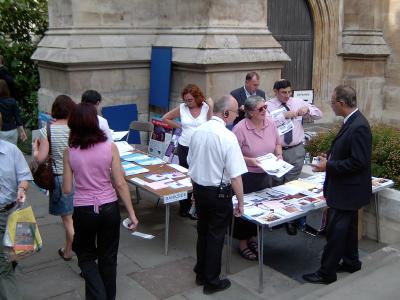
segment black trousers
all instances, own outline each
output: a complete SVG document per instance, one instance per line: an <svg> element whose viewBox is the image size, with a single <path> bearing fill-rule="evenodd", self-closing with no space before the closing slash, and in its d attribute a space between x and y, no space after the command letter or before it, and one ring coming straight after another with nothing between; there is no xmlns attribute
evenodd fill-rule
<svg viewBox="0 0 400 300"><path fill-rule="evenodd" d="M183 146L179 144L178 143L177 153L179 161L179 165L186 168L189 168L187 161L188 151L189 151L189 147ZM180 206L180 210L179 210L181 214L188 213L191 207L191 197L192 193L188 193L188 198L184 200L180 200L179 202Z"/></svg>
<svg viewBox="0 0 400 300"><path fill-rule="evenodd" d="M321 266L319 272L323 277L335 280L337 279L336 271L341 259L344 264L354 268L361 267L361 263L359 259L358 250L358 211L351 211L329 208L327 214L326 236L327 240L321 259Z"/></svg>
<svg viewBox="0 0 400 300"><path fill-rule="evenodd" d="M95 213L93 206L74 207L73 220L75 233L73 243L73 249L77 256L78 260L78 264L82 271L85 282L85 287L86 299L105 300L114 300L116 296L116 279L117 257L119 243L120 225L120 213L117 201L111 203L105 204L99 207L99 214Z"/></svg>
<svg viewBox="0 0 400 300"><path fill-rule="evenodd" d="M271 176L266 173L253 173L249 172L242 175L243 189L245 194L253 192L267 188L273 186L273 180L272 176ZM247 240L257 235L257 225L241 218L236 218L235 216L235 220L233 233L233 237L239 240Z"/></svg>
<svg viewBox="0 0 400 300"><path fill-rule="evenodd" d="M198 219L197 226L198 237L197 244L197 263L194 270L198 277L204 279L207 285L215 285L219 284L220 280L219 276L221 271L221 259L225 235L229 224L232 219L233 209L231 198L227 199L217 199L217 187L206 187L193 183L193 192L196 200L195 202Z"/></svg>

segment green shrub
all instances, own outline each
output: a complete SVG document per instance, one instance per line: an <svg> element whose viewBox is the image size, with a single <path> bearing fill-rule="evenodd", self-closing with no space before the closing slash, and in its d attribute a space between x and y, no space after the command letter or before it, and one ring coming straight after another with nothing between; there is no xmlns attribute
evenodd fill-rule
<svg viewBox="0 0 400 300"><path fill-rule="evenodd" d="M395 188L400 189L400 130L396 128L383 124L376 124L371 127L372 133L372 153L371 164L372 176L381 177L392 179L395 183ZM309 152L311 156L316 156L329 150L330 146L340 127L339 124L331 130L327 132L321 132L311 139L305 146L307 152Z"/></svg>
<svg viewBox="0 0 400 300"><path fill-rule="evenodd" d="M6 66L14 78L19 93L16 98L21 110L23 119L27 127L34 128L37 122L37 92L40 86L38 70L36 64L30 59L37 46L37 42L44 33L48 26L47 5L47 0L0 0L0 54L3 55L6 61Z"/></svg>

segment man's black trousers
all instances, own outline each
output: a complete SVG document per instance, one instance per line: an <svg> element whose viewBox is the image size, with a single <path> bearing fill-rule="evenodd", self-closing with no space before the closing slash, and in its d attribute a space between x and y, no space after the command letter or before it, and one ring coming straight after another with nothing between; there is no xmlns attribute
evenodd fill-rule
<svg viewBox="0 0 400 300"><path fill-rule="evenodd" d="M193 183L193 190L198 218L197 229L198 234L197 247L197 263L194 270L199 278L204 279L206 284L211 285L218 285L220 281L219 277L221 270L221 259L225 235L227 231L228 226L232 220L233 208L231 198L227 199L221 199L217 198L218 192L216 187L206 187Z"/></svg>

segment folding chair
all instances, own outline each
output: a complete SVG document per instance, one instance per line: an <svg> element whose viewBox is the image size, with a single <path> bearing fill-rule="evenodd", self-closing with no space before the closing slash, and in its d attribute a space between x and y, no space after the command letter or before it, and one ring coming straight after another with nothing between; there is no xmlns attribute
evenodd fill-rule
<svg viewBox="0 0 400 300"><path fill-rule="evenodd" d="M154 125L150 122L132 121L130 124L129 128L129 132L127 136L126 141L132 140L132 139L139 142L138 144L132 144L136 147L134 148L147 153L148 146L146 141L144 144L140 136L140 132L147 132L148 134L152 132L154 128ZM137 185L135 189L136 191L136 195L137 203L139 203L140 199L139 187L138 189ZM133 135L135 135L134 139ZM148 136L147 139L148 141Z"/></svg>

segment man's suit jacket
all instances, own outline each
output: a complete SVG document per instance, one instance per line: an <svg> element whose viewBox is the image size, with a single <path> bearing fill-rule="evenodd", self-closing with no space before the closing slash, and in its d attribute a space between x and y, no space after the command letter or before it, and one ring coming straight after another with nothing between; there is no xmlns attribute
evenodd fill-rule
<svg viewBox="0 0 400 300"><path fill-rule="evenodd" d="M247 98L246 93L244 87L242 87L231 91L231 95L235 98L238 103L239 109L243 104L244 106L245 101ZM239 115L238 116L234 121L233 123L234 125L244 118L244 113L243 111L239 111ZM260 96L265 99L265 93L263 90L257 89L256 91L256 95Z"/></svg>
<svg viewBox="0 0 400 300"><path fill-rule="evenodd" d="M371 175L371 166L372 136L369 124L365 117L357 110L347 121L342 127L334 140L328 153L328 159L326 167L326 176L324 184L324 195L326 199L328 207L345 210L356 210L369 203L372 192Z"/></svg>

